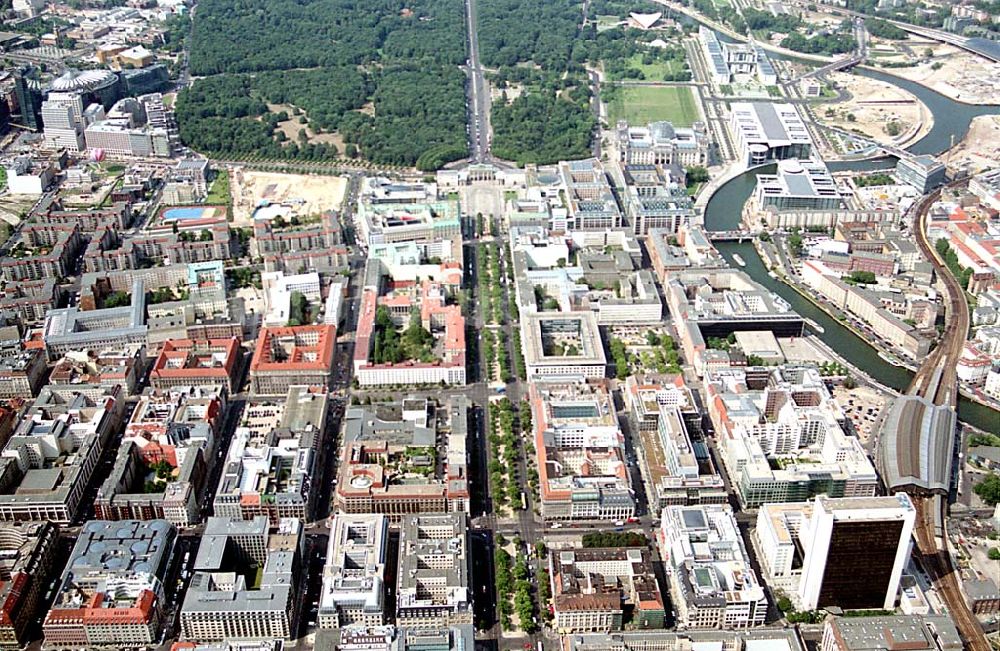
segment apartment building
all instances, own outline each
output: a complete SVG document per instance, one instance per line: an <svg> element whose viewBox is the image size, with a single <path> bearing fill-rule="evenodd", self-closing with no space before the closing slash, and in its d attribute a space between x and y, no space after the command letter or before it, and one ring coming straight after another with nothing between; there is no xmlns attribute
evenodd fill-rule
<svg viewBox="0 0 1000 651"><path fill-rule="evenodd" d="M272 533L267 517L257 516L249 520L214 517L208 518L193 568L194 572L180 609L181 639L202 643L210 642L288 640L295 638L299 606L302 602L300 591L303 570L304 538L300 521L293 518L280 520Z"/></svg>
<svg viewBox="0 0 1000 651"><path fill-rule="evenodd" d="M899 295L887 295L885 303L879 293L866 288L848 284L839 278L839 275L820 262L812 261L804 261L802 265L802 278L806 285L820 293L837 307L854 315L866 323L874 333L895 347L906 352L915 358L920 358L927 354L935 335L933 329L922 329L908 322L906 306L910 301L904 298L903 314L895 314L888 308L894 300L899 300Z"/></svg>
<svg viewBox="0 0 1000 651"><path fill-rule="evenodd" d="M38 281L23 281L8 285L0 291L0 312L12 314L19 318L26 324L33 324L44 321L48 311L60 303L63 291L54 278L48 278Z"/></svg>
<svg viewBox="0 0 1000 651"><path fill-rule="evenodd" d="M446 514L421 514L404 516L401 523L399 548L400 552L396 585L396 625L411 630L437 630L453 626L473 624L473 595L469 574L471 570L468 542L469 531L466 513L459 512Z"/></svg>
<svg viewBox="0 0 1000 651"><path fill-rule="evenodd" d="M238 519L249 519L257 515L266 515L274 524L283 518L309 519L313 507L315 465L319 446L326 433L328 410L328 396L326 391L304 386L289 387L284 399L249 402L233 436L216 492L213 511L216 515Z"/></svg>
<svg viewBox="0 0 1000 651"><path fill-rule="evenodd" d="M291 386L304 385L322 388L329 387L335 356L336 327L328 325L308 325L291 327L265 328L260 332L250 365L251 391L258 395L280 395L286 393Z"/></svg>
<svg viewBox="0 0 1000 651"><path fill-rule="evenodd" d="M393 522L399 522L404 514L461 512L470 513L467 440L469 419L467 398L455 395L445 405L426 399L408 398L397 403L381 404L376 407L350 407L344 415L344 447L334 499L336 508L343 513L376 513L388 515Z"/></svg>
<svg viewBox="0 0 1000 651"><path fill-rule="evenodd" d="M52 606L43 622L43 649L141 647L157 644L163 623L165 594L164 583L171 564L177 535L173 526L164 520L110 522L92 519L83 526L68 559Z"/></svg>
<svg viewBox="0 0 1000 651"><path fill-rule="evenodd" d="M68 275L74 260L84 240L78 226L48 227L29 224L22 229L18 238L9 249L9 254L0 258L0 273L7 282L38 281L48 278L62 279Z"/></svg>
<svg viewBox="0 0 1000 651"><path fill-rule="evenodd" d="M733 513L728 504L695 506L672 506L664 509L658 537L662 559L666 565L673 603L676 610L678 627L684 629L739 629L764 625L768 605L766 594L752 567Z"/></svg>
<svg viewBox="0 0 1000 651"><path fill-rule="evenodd" d="M332 520L318 613L319 627L325 629L381 626L386 620L386 571L389 518L381 514L338 514Z"/></svg>
<svg viewBox="0 0 1000 651"><path fill-rule="evenodd" d="M562 634L584 632L609 632L623 629L623 610L628 606L633 612L632 625L639 629L656 629L664 627L665 611L664 601L658 587L649 550L642 547L612 549L594 548L554 551L549 556L549 574L551 578L555 629Z"/></svg>

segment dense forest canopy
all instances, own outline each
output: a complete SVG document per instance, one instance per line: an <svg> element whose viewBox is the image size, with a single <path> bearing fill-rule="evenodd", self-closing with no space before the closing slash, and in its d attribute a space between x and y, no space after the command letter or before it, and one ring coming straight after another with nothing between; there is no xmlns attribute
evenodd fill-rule
<svg viewBox="0 0 1000 651"><path fill-rule="evenodd" d="M183 141L194 149L219 157L257 155L266 157L320 160L359 152L368 159L379 164L416 165L429 170L466 155L464 75L458 66L466 61L463 0L366 0L365 4L349 0L201 0L191 35L191 74L205 76L179 95L176 111ZM342 153L331 142L314 142L306 128L314 135L337 131L348 145ZM278 126L290 120L301 138L293 139ZM286 107L273 113L268 104Z"/></svg>
<svg viewBox="0 0 1000 651"><path fill-rule="evenodd" d="M459 0L366 0L362 3L351 0L201 0L198 5L192 37L191 70L194 75L352 65L390 59L431 59L440 63L461 64L465 59L463 3Z"/></svg>

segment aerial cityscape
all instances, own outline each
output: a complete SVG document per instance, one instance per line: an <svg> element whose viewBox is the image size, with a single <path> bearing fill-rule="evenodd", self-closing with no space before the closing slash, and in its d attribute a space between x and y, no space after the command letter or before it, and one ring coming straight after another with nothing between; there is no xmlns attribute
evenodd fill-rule
<svg viewBox="0 0 1000 651"><path fill-rule="evenodd" d="M1000 651L1000 0L0 0L0 649L231 651Z"/></svg>

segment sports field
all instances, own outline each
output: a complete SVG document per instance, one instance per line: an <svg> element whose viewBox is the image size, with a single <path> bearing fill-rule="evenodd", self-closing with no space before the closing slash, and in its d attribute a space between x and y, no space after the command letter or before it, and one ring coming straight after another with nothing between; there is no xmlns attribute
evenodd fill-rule
<svg viewBox="0 0 1000 651"><path fill-rule="evenodd" d="M623 119L633 125L640 125L655 121L670 121L676 126L689 126L700 118L693 92L690 87L657 87L634 86L620 88L617 97L607 105L609 124L614 125L619 119Z"/></svg>

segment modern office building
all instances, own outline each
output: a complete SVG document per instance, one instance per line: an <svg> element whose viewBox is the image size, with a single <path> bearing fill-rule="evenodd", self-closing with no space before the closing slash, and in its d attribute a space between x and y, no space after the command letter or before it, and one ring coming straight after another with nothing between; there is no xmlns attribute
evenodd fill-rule
<svg viewBox="0 0 1000 651"><path fill-rule="evenodd" d="M336 509L344 513L376 513L388 515L393 522L398 522L404 514L462 512L469 513L468 436L468 400L463 396L453 396L447 403L439 404L425 398L406 398L400 402L368 407L350 407L344 416L344 447L334 499Z"/></svg>
<svg viewBox="0 0 1000 651"><path fill-rule="evenodd" d="M624 164L620 171L622 184L624 188L623 204L634 234L638 236L647 235L655 229L663 229L675 235L683 226L688 225L694 216L693 204L682 177L675 169L664 169L658 166L642 164Z"/></svg>
<svg viewBox="0 0 1000 651"><path fill-rule="evenodd" d="M130 306L82 311L78 306L50 310L46 318L43 337L50 359L58 359L68 352L82 348L123 348L133 344L146 345L148 330L146 323L146 294L142 281L137 279L132 286L132 302Z"/></svg>
<svg viewBox="0 0 1000 651"><path fill-rule="evenodd" d="M774 160L795 159L808 160L812 151L812 141L805 123L794 105L760 102L735 102L731 105L730 128L736 150L741 160L750 165L758 165Z"/></svg>
<svg viewBox="0 0 1000 651"><path fill-rule="evenodd" d="M909 651L958 651L965 646L953 621L948 615L916 616L891 615L868 617L831 617L826 620L819 651L869 651L875 649L905 649Z"/></svg>
<svg viewBox="0 0 1000 651"><path fill-rule="evenodd" d="M910 543L915 517L914 506L905 492L889 497L832 498L821 496L810 503L769 503L760 507L753 536L765 576L771 584L782 589L793 598L801 610L834 607L845 609L894 609L903 570L909 557Z"/></svg>
<svg viewBox="0 0 1000 651"><path fill-rule="evenodd" d="M283 395L293 386L303 385L325 389L330 385L336 350L335 346L336 328L330 325L307 325L290 327L265 328L260 332L250 365L251 391L258 395Z"/></svg>
<svg viewBox="0 0 1000 651"><path fill-rule="evenodd" d="M913 187L921 194L926 194L935 188L945 183L946 171L946 166L928 154L911 158L899 158L895 170L896 179Z"/></svg>
<svg viewBox="0 0 1000 651"><path fill-rule="evenodd" d="M90 119L96 119L96 116L85 115L85 106L82 94L75 92L58 92L49 94L47 99L41 105L41 115L44 126L43 130L46 146L51 149L57 150L64 149L71 153L79 153L85 149L84 130Z"/></svg>
<svg viewBox="0 0 1000 651"><path fill-rule="evenodd" d="M777 75L771 62L764 49L755 44L738 43L730 41L722 42L711 28L704 26L699 26L699 39L703 55L708 64L708 70L711 80L717 85L725 85L737 80L755 79L764 85L771 86L777 84Z"/></svg>
<svg viewBox="0 0 1000 651"><path fill-rule="evenodd" d="M786 301L753 280L744 272L727 268L713 268L683 271L669 274L664 289L667 303L677 325L681 346L689 363L693 364L697 373L703 376L707 369L706 354L719 351L709 351L706 340L710 338L725 338L734 332L767 330L781 337L797 337L802 335L805 323Z"/></svg>
<svg viewBox="0 0 1000 651"><path fill-rule="evenodd" d="M319 628L326 629L381 626L386 620L386 572L389 518L381 514L338 514L332 520L318 612Z"/></svg>
<svg viewBox="0 0 1000 651"><path fill-rule="evenodd" d="M560 162L558 168L568 210L567 221L568 230L593 231L602 231L622 227L622 216L615 198L603 163L595 158L581 160Z"/></svg>
<svg viewBox="0 0 1000 651"><path fill-rule="evenodd" d="M0 455L0 485L7 487L0 496L0 521L35 521L48 520L61 524L69 524L77 517L89 482L106 446L119 425L124 402L120 391L93 398L57 387L46 386L29 408Z"/></svg>
<svg viewBox="0 0 1000 651"><path fill-rule="evenodd" d="M93 519L82 526L57 587L54 601L43 622L44 649L149 647L158 643L166 609L164 584L172 561L177 534L173 526L164 520L111 522Z"/></svg>
<svg viewBox="0 0 1000 651"><path fill-rule="evenodd" d="M396 582L396 624L400 627L417 630L437 630L458 625L471 625L473 621L473 593L470 581L469 529L466 513L405 515L402 521L400 532L398 572Z"/></svg>
<svg viewBox="0 0 1000 651"><path fill-rule="evenodd" d="M283 518L309 519L314 501L314 477L317 454L326 431L329 399L326 392L303 386L292 386L284 398L248 404L233 436L224 464L214 502L213 514L236 519L248 519L265 514L275 525Z"/></svg>
<svg viewBox="0 0 1000 651"><path fill-rule="evenodd" d="M705 404L716 430L716 439L733 488L745 508L756 508L767 502L805 501L820 494L836 497L874 497L879 478L858 438L845 434L839 422L845 418L815 367L787 365L782 367L725 368L710 372L706 380Z"/></svg>
<svg viewBox="0 0 1000 651"><path fill-rule="evenodd" d="M658 536L662 558L666 566L679 628L739 629L764 625L768 604L766 594L752 567L731 507L725 504L686 507L674 506L664 509Z"/></svg>
<svg viewBox="0 0 1000 651"><path fill-rule="evenodd" d="M25 76L26 70L20 70L14 74L14 92L20 114L20 123L31 131L39 131L42 127L41 109L42 99L42 94L37 82Z"/></svg>
<svg viewBox="0 0 1000 651"><path fill-rule="evenodd" d="M632 627L640 629L656 629L664 627L665 611L664 600L658 587L649 550L643 547L614 548L592 548L569 550L554 550L549 555L549 573L553 598L554 628L560 633L617 631L623 629L623 614L626 607L632 612Z"/></svg>
<svg viewBox="0 0 1000 651"><path fill-rule="evenodd" d="M247 521L215 516L208 519L193 567L194 572L180 610L181 637L185 640L200 642L291 640L295 637L301 596L304 544L301 522L294 518L280 520L272 533L267 517L258 516Z"/></svg>
<svg viewBox="0 0 1000 651"><path fill-rule="evenodd" d="M532 382L529 390L535 447L539 472L539 490L543 517L548 520L597 519L620 520L632 517L635 510L635 500L624 455L624 438L618 426L613 403L607 391L600 387L569 381L561 383L547 382Z"/></svg>
<svg viewBox="0 0 1000 651"><path fill-rule="evenodd" d="M0 649L23 649L31 641L29 627L40 614L39 609L53 573L58 544L58 527L50 522L16 524L6 523L0 525L0 575L3 579L0 589Z"/></svg>
<svg viewBox="0 0 1000 651"><path fill-rule="evenodd" d="M836 183L826 166L823 162L792 160L779 161L776 174L758 174L754 196L758 208L762 210L772 208L776 211L799 209L821 210L842 207L844 202Z"/></svg>
<svg viewBox="0 0 1000 651"><path fill-rule="evenodd" d="M540 312L521 316L521 325L523 348L528 380L533 381L579 377L586 378L603 378L606 374L606 359L596 316L591 312Z"/></svg>

